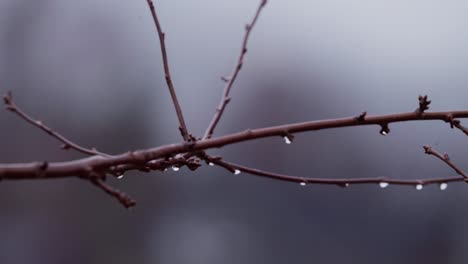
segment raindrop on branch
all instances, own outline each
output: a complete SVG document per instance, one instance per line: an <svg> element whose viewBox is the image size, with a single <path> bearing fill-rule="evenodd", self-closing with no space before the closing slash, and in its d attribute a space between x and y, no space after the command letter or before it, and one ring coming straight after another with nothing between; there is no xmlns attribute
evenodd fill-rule
<svg viewBox="0 0 468 264"><path fill-rule="evenodd" d="M177 172L177 170L178 172L180 168L177 166L172 166L172 170Z"/></svg>
<svg viewBox="0 0 468 264"><path fill-rule="evenodd" d="M448 184L446 183L441 183L439 187L440 187L440 190L446 190L448 186Z"/></svg>
<svg viewBox="0 0 468 264"><path fill-rule="evenodd" d="M283 138L286 144L291 144L292 142L292 140L288 137L290 136L284 136Z"/></svg>
<svg viewBox="0 0 468 264"><path fill-rule="evenodd" d="M212 162L209 162L208 164L209 166L213 166L216 165Z"/></svg>
<svg viewBox="0 0 468 264"><path fill-rule="evenodd" d="M235 175L237 175L241 173L241 171L237 169L235 169L234 172Z"/></svg>
<svg viewBox="0 0 468 264"><path fill-rule="evenodd" d="M122 179L124 177L124 173L117 175L117 179Z"/></svg>
<svg viewBox="0 0 468 264"><path fill-rule="evenodd" d="M417 190L422 190L423 189L423 185L421 184L417 184L416 187Z"/></svg>
<svg viewBox="0 0 468 264"><path fill-rule="evenodd" d="M302 186L306 186L306 183L305 182L301 182L300 185Z"/></svg>
<svg viewBox="0 0 468 264"><path fill-rule="evenodd" d="M387 188L389 185L389 183L387 182L380 182L379 185L381 188Z"/></svg>

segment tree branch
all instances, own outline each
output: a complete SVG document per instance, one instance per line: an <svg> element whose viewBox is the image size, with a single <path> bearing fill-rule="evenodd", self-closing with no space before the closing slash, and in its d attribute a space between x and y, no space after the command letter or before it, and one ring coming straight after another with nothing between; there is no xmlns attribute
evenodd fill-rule
<svg viewBox="0 0 468 264"><path fill-rule="evenodd" d="M379 184L383 189L390 184L401 185L414 185L419 191L425 185L438 183L443 191L449 182L468 181L467 175L449 159L448 155L443 156L428 146L424 147L425 152L442 160L457 172L461 177L410 180L392 179L382 177L345 179L308 178L269 172L224 161L221 157L212 157L204 151L255 139L270 137L282 137L287 144L291 144L295 133L314 131L335 128L375 125L379 127L379 133L383 135L389 135L391 123L437 120L449 123L451 128L457 128L468 136L468 129L462 125L459 119L468 117L468 110L454 111L428 112L431 101L425 96L419 96L419 106L416 111L385 115L368 116L367 111L352 117L302 122L247 130L214 138L211 137L230 99L229 95L233 85L242 67L250 34L267 2L266 0L261 0L251 23L246 26L240 54L232 74L229 78L223 78L226 82L221 100L215 114L201 140L197 140L188 132L176 94L170 73L165 43L165 36L158 19L152 0L147 0L159 37L166 82L175 108L179 123L179 129L185 142L171 144L147 149L132 151L116 155L110 155L80 146L56 132L41 122L33 119L18 107L13 101L11 93L4 95L4 101L7 109L15 113L29 123L39 128L63 143L63 149L71 148L90 156L85 158L62 162L50 162L46 161L26 163L6 164L0 164L0 180L45 179L68 177L78 177L89 181L111 196L115 198L127 208L135 205L135 201L125 194L113 188L105 183L106 176L110 174L120 178L126 171L137 170L145 172L157 171L164 171L171 167L176 170L183 166L187 167L191 170L195 170L201 166L200 160L204 160L209 165L217 165L226 169L235 174L243 172L258 176L291 182L295 182L301 185L312 184L328 184L347 187L353 184Z"/></svg>
<svg viewBox="0 0 468 264"><path fill-rule="evenodd" d="M222 80L226 81L226 85L224 89L223 95L214 115L209 125L204 134L203 139L207 139L211 137L225 109L227 105L231 99L229 96L230 91L242 67L244 58L247 52L247 46L249 37L252 30L255 25L262 10L265 6L267 4L267 0L261 0L260 4L251 23L245 26L245 35L243 40L242 45L241 51L236 65L231 76L229 78L223 77Z"/></svg>
<svg viewBox="0 0 468 264"><path fill-rule="evenodd" d="M129 169L138 169L145 168L146 164L154 160L163 159L174 159L175 155L179 154L188 153L188 154L228 145L261 138L272 137L277 136L282 137L294 133L344 127L374 125L380 126L398 122L438 120L448 122L454 118L468 118L468 110L464 111L428 112L421 114L414 112L410 112L387 115L371 116L366 115L363 120L353 117L323 120L289 124L285 125L248 130L219 137L202 140L195 142L188 142L166 145L154 148L129 152L109 157L96 156L65 162L49 163L47 168L39 174L38 163L0 164L0 179L7 179L11 180L22 179L53 178L86 175L91 170L114 172L123 165L127 166L131 165Z"/></svg>
<svg viewBox="0 0 468 264"><path fill-rule="evenodd" d="M465 181L467 181L468 179L468 177L465 172L461 169L454 163L450 160L450 158L448 154L445 154L443 155L438 152L428 145L426 145L423 147L426 154L435 156L444 162L452 168L458 175L462 176Z"/></svg>
<svg viewBox="0 0 468 264"><path fill-rule="evenodd" d="M165 34L163 31L159 21L157 15L154 4L152 0L147 0L148 5L150 9L158 34L162 56L165 75L165 79L170 93L175 109L179 123L179 129L184 140L188 141L192 140L188 132L184 119L181 108L179 104L178 100L172 80L169 68L168 56L167 55L165 41Z"/></svg>
<svg viewBox="0 0 468 264"><path fill-rule="evenodd" d="M74 149L79 152L89 155L100 155L105 157L109 157L111 155L104 153L100 152L94 148L90 149L81 146L77 144L66 138L46 125L41 121L35 120L27 114L20 108L14 103L11 92L6 93L3 97L6 109L16 114L29 123L35 126L44 131L51 136L62 142L63 144L61 147L64 149Z"/></svg>
<svg viewBox="0 0 468 264"><path fill-rule="evenodd" d="M368 178L342 178L338 179L320 178L313 178L294 176L265 171L240 165L217 158L213 158L208 161L223 168L224 168L232 173L239 174L234 172L241 171L252 175L269 178L282 181L298 183L302 185L311 184L315 184L336 185L342 187L347 187L351 185L362 184L376 184L387 183L380 187L384 188L389 184L398 185L410 185L414 186L421 185L440 184L450 182L455 182L464 181L464 179L459 177L436 178L428 179L407 180L393 179L384 177Z"/></svg>

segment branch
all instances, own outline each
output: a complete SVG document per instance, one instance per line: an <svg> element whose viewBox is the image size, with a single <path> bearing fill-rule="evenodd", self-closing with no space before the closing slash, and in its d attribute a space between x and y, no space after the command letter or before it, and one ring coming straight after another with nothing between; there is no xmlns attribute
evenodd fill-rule
<svg viewBox="0 0 468 264"><path fill-rule="evenodd" d="M129 208L135 206L136 204L135 200L134 200L129 196L123 192L108 185L102 180L92 178L94 179L90 179L91 183L92 183L99 188L105 192L118 200L125 208Z"/></svg>
<svg viewBox="0 0 468 264"><path fill-rule="evenodd" d="M3 97L6 109L16 114L22 118L22 119L44 131L51 136L62 142L63 144L61 147L64 149L74 149L79 152L89 155L100 155L105 157L109 157L111 155L104 153L100 152L94 148L90 149L81 146L77 144L66 138L46 125L41 121L35 120L27 114L20 108L14 103L11 92L6 93Z"/></svg>
<svg viewBox="0 0 468 264"><path fill-rule="evenodd" d="M282 181L298 183L303 186L307 184L315 184L336 185L342 187L349 187L350 185L363 184L379 184L382 188L386 188L389 184L398 185L404 185L421 186L433 184L445 184L449 182L456 182L463 181L463 179L459 177L437 178L428 179L408 180L391 179L386 177L366 178L353 178L349 179L343 178L338 179L320 178L311 178L287 175L260 170L225 161L218 158L212 158L208 161L223 168L235 174L239 174L239 172L244 172L252 175L269 178Z"/></svg>
<svg viewBox="0 0 468 264"><path fill-rule="evenodd" d="M423 147L426 154L435 156L444 162L452 168L458 175L462 176L465 181L467 181L468 179L468 177L465 172L461 169L454 163L451 161L449 155L447 154L442 155L435 150L431 147L427 145L426 145Z"/></svg>
<svg viewBox="0 0 468 264"><path fill-rule="evenodd" d="M206 150L213 148L219 148L224 146L257 139L262 138L288 135L294 133L344 127L372 125L379 125L400 122L405 122L425 120L440 120L448 122L448 117L459 118L468 118L468 110L464 111L426 112L422 115L415 112L409 112L389 115L369 116L366 115L365 120L361 121L353 117L323 120L289 124L285 125L248 130L219 137L202 140L195 142L187 142L165 145L153 148L143 150L133 151L109 157L96 156L65 162L50 163L45 172L39 178L37 162L30 163L8 164L0 164L0 178L13 180L22 179L54 178L61 177L79 176L87 173L91 170L101 170L116 171L117 166L122 165L131 165L131 168L141 169L150 161L172 157L178 154L189 153L193 153Z"/></svg>
<svg viewBox="0 0 468 264"><path fill-rule="evenodd" d="M447 182L466 180L465 174L447 159L443 159L463 177L414 180L401 180L382 178L335 179L313 178L306 178L267 172L223 161L221 158L213 158L207 155L204 151L209 149L261 138L277 136L283 137L287 144L291 144L295 133L318 130L353 126L376 125L381 127L380 132L383 136L390 132L389 123L429 120L441 120L450 123L452 128L461 126L460 121L454 118L468 118L468 110L465 111L425 112L415 111L389 115L369 116L364 112L358 116L336 119L314 121L248 130L219 137L162 146L154 148L129 152L113 156L96 155L81 159L64 162L56 162L50 163L46 161L40 162L9 164L0 164L0 180L43 179L66 177L78 177L88 179L107 193L118 199L126 207L133 206L135 202L126 195L103 183L106 174L112 174L119 177L129 170L137 170L148 172L155 170L165 171L169 166L176 170L185 165L193 171L200 166L200 160L196 156L207 161L209 165L218 165L238 175L241 171L255 175L287 181L298 182L302 185L314 183L319 184L332 184L346 187L351 184L378 183L384 189L388 184L407 185L415 185L418 190L422 189L425 184L441 183L441 189L447 188ZM39 122L31 118L17 107L12 100L11 94L7 94L4 98L7 109L16 113L25 120L35 125L77 150L84 149L88 152L93 151L78 146ZM425 147L426 152L437 156L436 152ZM95 178L96 174L102 176Z"/></svg>
<svg viewBox="0 0 468 264"><path fill-rule="evenodd" d="M175 90L172 80L169 68L168 58L166 50L165 39L165 34L163 31L157 16L154 5L152 0L147 0L148 5L150 9L158 34L163 61L163 65L164 69L166 82L174 105L178 119L179 123L179 129L181 134L185 141L190 141L191 137L189 136L180 105L179 104Z"/></svg>
<svg viewBox="0 0 468 264"><path fill-rule="evenodd" d="M229 96L230 91L242 67L244 58L247 52L247 46L249 37L252 30L255 25L262 10L265 6L267 4L267 0L261 0L260 4L251 23L245 26L245 35L243 40L242 45L241 51L236 65L231 76L229 78L223 77L222 79L227 82L224 91L223 95L214 115L209 125L204 134L203 139L207 139L211 137L225 109L227 105L231 99Z"/></svg>

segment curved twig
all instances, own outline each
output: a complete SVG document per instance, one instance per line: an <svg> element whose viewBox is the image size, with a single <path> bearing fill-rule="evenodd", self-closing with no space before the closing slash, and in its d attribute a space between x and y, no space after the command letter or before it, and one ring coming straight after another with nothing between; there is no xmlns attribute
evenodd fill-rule
<svg viewBox="0 0 468 264"><path fill-rule="evenodd" d="M241 51L236 65L231 76L229 78L223 77L222 80L226 81L226 85L224 89L223 95L214 115L211 121L204 134L203 139L207 139L211 137L227 105L231 99L229 98L230 91L242 67L244 58L247 52L247 46L249 37L252 30L255 25L262 10L265 6L267 2L266 0L261 0L260 4L251 23L246 25L244 38L242 44Z"/></svg>

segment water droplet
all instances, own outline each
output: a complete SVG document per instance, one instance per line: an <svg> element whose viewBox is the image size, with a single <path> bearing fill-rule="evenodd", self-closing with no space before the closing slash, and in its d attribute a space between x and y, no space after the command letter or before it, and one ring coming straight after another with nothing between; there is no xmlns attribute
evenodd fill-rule
<svg viewBox="0 0 468 264"><path fill-rule="evenodd" d="M284 136L283 138L286 144L291 144L292 142L292 141L288 136Z"/></svg>
<svg viewBox="0 0 468 264"><path fill-rule="evenodd" d="M302 186L306 186L306 183L305 182L301 182L300 185Z"/></svg>
<svg viewBox="0 0 468 264"><path fill-rule="evenodd" d="M382 130L381 129L380 134L385 136L389 134L384 130Z"/></svg>
<svg viewBox="0 0 468 264"><path fill-rule="evenodd" d="M389 186L389 183L387 182L380 182L379 185L381 188L385 188Z"/></svg>
<svg viewBox="0 0 468 264"><path fill-rule="evenodd" d="M209 166L213 166L216 165L212 162L209 162L208 164Z"/></svg>
<svg viewBox="0 0 468 264"><path fill-rule="evenodd" d="M417 184L416 187L417 190L422 190L423 189L423 185L421 184Z"/></svg>
<svg viewBox="0 0 468 264"><path fill-rule="evenodd" d="M124 177L124 173L117 175L117 179L122 179Z"/></svg>
<svg viewBox="0 0 468 264"><path fill-rule="evenodd" d="M167 168L164 168L163 172L164 170L164 172L167 171Z"/></svg>
<svg viewBox="0 0 468 264"><path fill-rule="evenodd" d="M448 184L446 183L441 183L439 187L440 187L440 190L446 190L448 186Z"/></svg>
<svg viewBox="0 0 468 264"><path fill-rule="evenodd" d="M237 175L241 173L241 171L237 169L235 169L234 172L235 175Z"/></svg>
<svg viewBox="0 0 468 264"><path fill-rule="evenodd" d="M177 166L172 166L172 170L175 171L179 171L180 168Z"/></svg>
<svg viewBox="0 0 468 264"><path fill-rule="evenodd" d="M351 185L349 183L344 183L346 184L343 186L348 187Z"/></svg>

